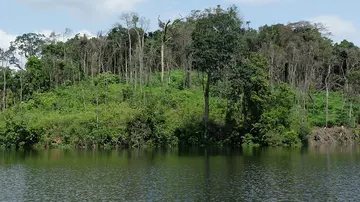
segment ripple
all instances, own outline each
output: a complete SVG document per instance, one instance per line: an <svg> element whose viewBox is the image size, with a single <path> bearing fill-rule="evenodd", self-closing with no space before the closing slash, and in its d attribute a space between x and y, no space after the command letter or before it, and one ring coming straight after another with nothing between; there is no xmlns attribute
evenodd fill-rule
<svg viewBox="0 0 360 202"><path fill-rule="evenodd" d="M297 152L264 150L255 154L243 156L239 151L230 156L219 153L213 152L208 156L204 156L198 150L195 155L190 152L183 154L179 151L164 152L136 151L135 155L131 155L131 151L92 152L76 151L56 151L56 158L51 158L53 151L43 152L21 158L16 155L0 155L0 201L135 201L297 201L342 201L357 200L360 196L360 176L358 170L360 163L360 153L352 152L350 156L343 152L327 154L310 152L304 153Z"/></svg>

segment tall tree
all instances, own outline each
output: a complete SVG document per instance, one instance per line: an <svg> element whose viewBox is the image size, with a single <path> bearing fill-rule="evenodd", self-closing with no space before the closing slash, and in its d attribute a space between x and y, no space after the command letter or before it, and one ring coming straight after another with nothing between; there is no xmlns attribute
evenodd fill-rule
<svg viewBox="0 0 360 202"><path fill-rule="evenodd" d="M161 42L161 79L162 83L164 81L165 61L164 62L165 56L165 47L167 40L168 42L167 35L168 27L171 22L169 19L166 23L165 23L160 20L160 15L158 19L159 27L160 27L162 31Z"/></svg>
<svg viewBox="0 0 360 202"><path fill-rule="evenodd" d="M42 46L45 44L45 36L41 34L31 33L27 33L16 37L15 41L11 42L11 45L17 49L19 53L20 54L25 57L28 58L32 56L36 56L36 57L40 56Z"/></svg>
<svg viewBox="0 0 360 202"><path fill-rule="evenodd" d="M0 48L0 57L1 65L3 73L3 97L2 110L5 111L6 107L6 100L5 102L6 98L6 63L8 59L7 56L6 51L4 51L4 50Z"/></svg>
<svg viewBox="0 0 360 202"><path fill-rule="evenodd" d="M242 23L241 19L239 18L237 8L233 6L225 10L218 6L217 8L205 10L196 21L195 29L192 35L193 43L193 54L194 62L193 60L194 67L207 75L206 83L204 91L204 98L205 104L204 115L205 139L207 139L209 115L209 100L210 84L215 82L221 78L222 72L231 62L237 53L238 52L239 44L240 30Z"/></svg>

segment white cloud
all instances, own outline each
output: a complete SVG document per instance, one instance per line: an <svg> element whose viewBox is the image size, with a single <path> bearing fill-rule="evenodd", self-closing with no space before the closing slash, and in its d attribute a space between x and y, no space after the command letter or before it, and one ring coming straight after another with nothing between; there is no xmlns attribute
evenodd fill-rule
<svg viewBox="0 0 360 202"><path fill-rule="evenodd" d="M3 48L1 49L7 50L10 46L10 42L15 40L16 36L17 35L13 35L8 33L3 30L0 29L0 48ZM10 65L10 68L15 69L16 69L16 67L12 65ZM19 55L16 55L17 57L22 59Z"/></svg>
<svg viewBox="0 0 360 202"><path fill-rule="evenodd" d="M224 0L227 2L235 4L241 4L258 5L262 5L272 3L285 2L289 2L293 0Z"/></svg>
<svg viewBox="0 0 360 202"><path fill-rule="evenodd" d="M14 40L15 40L16 36L14 35L9 34L4 31L0 29L0 48L6 49L10 46L10 42Z"/></svg>
<svg viewBox="0 0 360 202"><path fill-rule="evenodd" d="M351 22L343 19L338 16L334 15L322 15L324 16L320 16L309 19L310 22L323 24L332 35L332 38L337 42L342 40L346 38L350 39L356 35L357 31L357 29L355 25Z"/></svg>
<svg viewBox="0 0 360 202"><path fill-rule="evenodd" d="M17 0L26 3L37 8L41 7L50 8L62 8L69 9L73 11L82 12L89 14L93 12L107 14L127 10L133 10L137 4L145 0Z"/></svg>

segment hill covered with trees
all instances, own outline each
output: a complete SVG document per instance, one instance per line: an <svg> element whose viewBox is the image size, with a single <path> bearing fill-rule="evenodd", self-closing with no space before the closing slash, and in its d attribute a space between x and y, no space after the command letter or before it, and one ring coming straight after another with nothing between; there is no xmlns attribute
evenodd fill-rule
<svg viewBox="0 0 360 202"><path fill-rule="evenodd" d="M286 24L265 25L257 29L250 28L250 22L242 22L236 7L223 8L219 7L193 11L186 17L172 21L159 21L159 29L151 32L147 30L148 21L134 13L123 14L120 22L106 33L90 38L78 35L66 41L60 41L61 36L55 33L48 37L34 33L28 33L17 37L9 49L0 51L1 80L0 144L6 147L30 147L35 146L60 147L166 146L214 144L223 145L272 146L298 146L306 144L315 127L327 127L344 126L355 129L360 121L359 101L360 81L360 48L346 40L339 43L332 42L322 25L303 21ZM28 59L25 66L21 64L18 54ZM18 70L10 69L9 65L16 66Z"/></svg>

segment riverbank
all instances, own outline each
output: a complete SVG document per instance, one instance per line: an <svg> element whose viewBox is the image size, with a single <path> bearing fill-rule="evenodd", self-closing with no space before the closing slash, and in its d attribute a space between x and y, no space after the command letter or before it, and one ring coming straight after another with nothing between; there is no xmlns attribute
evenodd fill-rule
<svg viewBox="0 0 360 202"><path fill-rule="evenodd" d="M356 145L360 143L359 126L356 128L352 128L341 126L342 127L324 128L317 128L312 131L312 136L310 136L309 141L309 146L316 146L314 147L321 146L338 145L347 146Z"/></svg>

